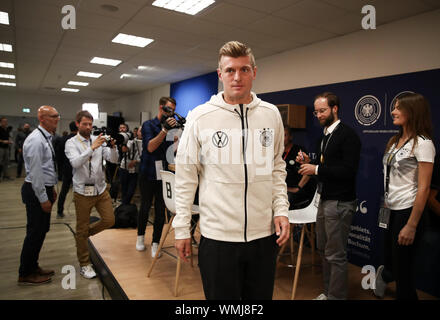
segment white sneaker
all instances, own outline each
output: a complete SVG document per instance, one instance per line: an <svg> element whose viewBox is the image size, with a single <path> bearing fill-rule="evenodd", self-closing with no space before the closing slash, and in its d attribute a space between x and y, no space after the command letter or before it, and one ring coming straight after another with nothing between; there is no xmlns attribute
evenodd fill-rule
<svg viewBox="0 0 440 320"><path fill-rule="evenodd" d="M378 267L376 274L375 282L375 286L373 290L374 293L377 297L382 298L384 297L385 291L387 284L383 279L382 277L382 273L384 268L384 265L382 265Z"/></svg>
<svg viewBox="0 0 440 320"><path fill-rule="evenodd" d="M80 273L83 277L87 279L91 279L96 277L96 274L91 264L90 264L86 266L82 266L80 269Z"/></svg>
<svg viewBox="0 0 440 320"><path fill-rule="evenodd" d="M137 236L136 250L141 251L145 250L146 249L144 243L144 236Z"/></svg>
<svg viewBox="0 0 440 320"><path fill-rule="evenodd" d="M328 300L328 297L324 294L320 294L319 296L313 299L314 300Z"/></svg>
<svg viewBox="0 0 440 320"><path fill-rule="evenodd" d="M153 259L155 257L158 250L159 244L160 243L157 243L153 242L151 248L151 255ZM158 253L158 258L161 257L161 252Z"/></svg>

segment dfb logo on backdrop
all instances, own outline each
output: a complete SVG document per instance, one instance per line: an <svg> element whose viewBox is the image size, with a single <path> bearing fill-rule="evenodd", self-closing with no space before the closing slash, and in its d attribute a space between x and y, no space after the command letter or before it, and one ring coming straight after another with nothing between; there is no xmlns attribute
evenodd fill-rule
<svg viewBox="0 0 440 320"><path fill-rule="evenodd" d="M369 126L373 124L380 118L381 112L381 105L379 100L375 96L371 95L366 95L359 99L355 107L354 111L356 119L360 124L365 126Z"/></svg>

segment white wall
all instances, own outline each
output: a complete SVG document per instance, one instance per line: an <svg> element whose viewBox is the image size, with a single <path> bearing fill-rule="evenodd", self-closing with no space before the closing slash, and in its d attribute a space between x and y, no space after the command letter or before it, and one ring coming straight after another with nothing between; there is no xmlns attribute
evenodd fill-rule
<svg viewBox="0 0 440 320"><path fill-rule="evenodd" d="M440 68L440 9L428 13L380 26L375 30L364 30L341 37L325 41L262 59L257 61L257 77L254 83L253 90L257 93L264 93L349 81L413 72Z"/></svg>
<svg viewBox="0 0 440 320"><path fill-rule="evenodd" d="M147 90L141 93L125 97L115 100L113 106L107 111L110 114L115 111L122 111L125 121L129 123L131 129L135 122L138 126L140 123L140 112L151 112L151 116L154 117L157 115L159 104L159 99L164 96L170 96L170 83L162 86L155 88Z"/></svg>
<svg viewBox="0 0 440 320"><path fill-rule="evenodd" d="M73 95L49 95L26 93L22 92L18 93L14 90L2 90L0 93L0 115L11 116L23 116L36 118L38 108L43 105L49 105L55 107L61 116L57 131L59 134L63 131L69 131L68 124L75 119L76 113L82 109L82 104L86 102L95 102L99 104L99 108L101 112L106 112L106 109L112 109L113 101L108 100L90 99L72 96ZM22 112L23 107L30 108L32 112L26 113Z"/></svg>

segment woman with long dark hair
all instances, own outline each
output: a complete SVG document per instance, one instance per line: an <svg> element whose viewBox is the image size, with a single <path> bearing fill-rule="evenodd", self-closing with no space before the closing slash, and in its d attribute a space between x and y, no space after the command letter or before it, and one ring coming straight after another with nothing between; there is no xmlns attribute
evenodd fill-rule
<svg viewBox="0 0 440 320"><path fill-rule="evenodd" d="M386 228L385 235L385 264L378 268L376 276L376 286L374 290L375 295L383 298L387 282L396 281L396 291L397 299L418 299L415 285L414 266L415 247L420 234L420 222L429 193L435 153L435 149L432 139L432 127L429 102L421 95L416 93L405 93L398 98L392 112L393 124L399 126L399 132L388 141L383 159L385 183L384 209L382 209L381 226Z"/></svg>

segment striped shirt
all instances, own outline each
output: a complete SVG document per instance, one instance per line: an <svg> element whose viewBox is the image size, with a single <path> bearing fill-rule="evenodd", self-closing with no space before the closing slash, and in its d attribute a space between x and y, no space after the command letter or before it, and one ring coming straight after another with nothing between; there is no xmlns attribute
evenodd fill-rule
<svg viewBox="0 0 440 320"><path fill-rule="evenodd" d="M48 198L46 192L46 186L53 186L57 184L57 177L55 165L55 155L52 143L52 134L39 125L39 129L34 130L26 139L23 146L23 156L26 172L26 176L25 181L32 184L32 187L40 203L48 201Z"/></svg>

